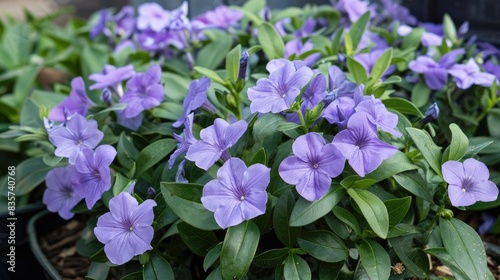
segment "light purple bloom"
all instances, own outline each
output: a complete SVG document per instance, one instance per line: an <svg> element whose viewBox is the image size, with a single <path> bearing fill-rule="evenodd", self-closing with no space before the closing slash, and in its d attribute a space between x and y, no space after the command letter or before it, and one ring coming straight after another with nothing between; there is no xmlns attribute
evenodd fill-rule
<svg viewBox="0 0 500 280"><path fill-rule="evenodd" d="M293 143L292 148L294 156L286 157L279 166L279 174L283 180L287 183L295 185L299 194L307 200L312 201L319 199L329 190L332 181L331 178L336 177L344 170L345 158L337 148L332 144L327 144L322 136L314 132L298 137Z"/></svg>
<svg viewBox="0 0 500 280"><path fill-rule="evenodd" d="M305 38L311 35L315 30L316 24L316 20L313 18L309 17L308 19L304 21L303 25L296 31L293 34L294 38L300 39Z"/></svg>
<svg viewBox="0 0 500 280"><path fill-rule="evenodd" d="M68 116L76 113L85 116L87 113L90 102L88 98L85 90L85 86L82 77L75 77L71 82L71 91L68 97L67 97L59 104L50 111L49 116L50 120L62 122L66 121Z"/></svg>
<svg viewBox="0 0 500 280"><path fill-rule="evenodd" d="M473 158L468 158L463 163L456 161L447 161L442 166L442 172L444 179L448 184L448 194L452 205L456 207L461 206L468 206L473 204L477 201L483 201L487 202L496 200L499 192L498 187L493 182L489 181L489 170L485 164Z"/></svg>
<svg viewBox="0 0 500 280"><path fill-rule="evenodd" d="M104 251L111 263L118 265L124 264L136 256L153 249L151 244L154 234L154 230L152 226L154 218L153 208L157 205L154 200L148 199L139 205L136 199L126 192L122 192L110 200L109 205L110 211L104 214L98 218L97 225L94 229L94 233L96 237L101 243L105 244Z"/></svg>
<svg viewBox="0 0 500 280"><path fill-rule="evenodd" d="M368 30L366 30L363 34L357 48L357 50L361 50L365 48L369 48L372 50L370 51L383 49L384 50L388 49L390 47L386 40L379 35L375 33Z"/></svg>
<svg viewBox="0 0 500 280"><path fill-rule="evenodd" d="M466 64L457 64L451 67L448 71L449 74L453 76L458 88L463 89L467 89L474 84L486 87L488 87L492 85L495 79L495 76L489 73L481 72L479 67L472 57Z"/></svg>
<svg viewBox="0 0 500 280"><path fill-rule="evenodd" d="M65 126L55 128L48 132L48 136L51 143L56 146L55 155L61 157L65 157L69 158L69 163L74 165L81 150L87 148L92 149L97 146L102 139L104 135L101 131L98 130L97 123L95 120L87 120L81 115L78 114L67 121Z"/></svg>
<svg viewBox="0 0 500 280"><path fill-rule="evenodd" d="M115 24L114 29L116 34L122 39L130 37L134 33L136 25L136 20L134 16L134 8L131 6L124 6L112 19Z"/></svg>
<svg viewBox="0 0 500 280"><path fill-rule="evenodd" d="M164 88L161 84L161 68L157 65L151 65L145 73L139 73L137 74L127 82L127 90L120 100L121 103L127 103L127 106L124 111L124 117L128 118L132 118L142 113L142 111L150 109L160 105L164 98Z"/></svg>
<svg viewBox="0 0 500 280"><path fill-rule="evenodd" d="M371 71L372 71L373 67L379 58L387 49L375 49L377 50L373 50L368 53L364 53L358 54L354 56L357 61L366 69L368 75L370 75ZM396 65L392 65L384 72L383 77L392 73L396 69L395 66Z"/></svg>
<svg viewBox="0 0 500 280"><path fill-rule="evenodd" d="M269 79L265 78L258 79L256 86L255 86L247 90L248 97L251 102L250 107L252 114L253 112L268 113L266 112L278 113L290 108L303 87L309 82L313 74L312 70L308 67L295 68L294 63L288 61L280 68L270 74Z"/></svg>
<svg viewBox="0 0 500 280"><path fill-rule="evenodd" d="M303 98L303 102L301 106L302 109L311 109L321 102L325 98L326 94L326 79L324 75L318 74L309 84L302 97Z"/></svg>
<svg viewBox="0 0 500 280"><path fill-rule="evenodd" d="M337 124L340 130L347 128L347 123L351 115L354 114L356 105L354 99L348 96L341 96L334 99L325 109L323 113L323 118L325 118L329 123L333 124Z"/></svg>
<svg viewBox="0 0 500 280"><path fill-rule="evenodd" d="M285 57L289 57L294 54L295 54L297 58L299 56L309 51L313 50L314 46L309 40L304 43L299 39L295 39L288 41L285 46L285 51L284 55ZM313 53L315 54L311 54L304 59L304 63L308 66L311 66L319 59L320 55L319 53Z"/></svg>
<svg viewBox="0 0 500 280"><path fill-rule="evenodd" d="M177 148L172 154L169 159L168 164L170 169L174 165L176 158L183 153L187 152L190 146L197 142L197 141L193 135L192 131L193 121L193 113L192 113L187 116L187 117L184 123L185 127L183 131L183 135L181 136L177 134L174 133L173 137L177 140L178 144L177 143Z"/></svg>
<svg viewBox="0 0 500 280"><path fill-rule="evenodd" d="M232 26L236 25L243 16L242 12L231 9L226 6L217 6L214 10L208 11L200 16L197 17L193 20L193 24L195 24L194 22L201 22L197 25L205 25L205 28L215 28L228 29Z"/></svg>
<svg viewBox="0 0 500 280"><path fill-rule="evenodd" d="M266 189L270 181L270 169L262 164L255 164L247 168L244 162L238 158L231 158L217 171L217 179L210 181L204 186L201 200L205 208L213 212L216 221L220 227L224 229L239 224L244 220L248 220L265 213L267 200L267 194Z"/></svg>
<svg viewBox="0 0 500 280"><path fill-rule="evenodd" d="M448 69L454 65L457 58L465 53L465 49L456 49L446 54L436 63L431 57L425 56L420 56L415 60L411 61L408 66L410 70L424 75L426 84L429 88L435 90L441 90L448 81Z"/></svg>
<svg viewBox="0 0 500 280"><path fill-rule="evenodd" d="M358 87L358 85L346 79L346 77L344 73L339 67L335 66L331 66L328 71L329 88L330 92L335 91L339 96L346 95L351 95L355 92Z"/></svg>
<svg viewBox="0 0 500 280"><path fill-rule="evenodd" d="M188 12L188 4L185 0L181 5L181 6L176 9L171 11L170 14L170 22L168 28L170 30L188 30L191 28L189 19L187 18Z"/></svg>
<svg viewBox="0 0 500 280"><path fill-rule="evenodd" d="M201 107L206 109L211 112L215 112L216 110L214 106L208 101L207 96L207 91L211 84L211 80L204 76L199 79L190 82L188 92L183 102L183 114L174 124L173 122L173 127L180 127L185 121L188 115L193 111Z"/></svg>
<svg viewBox="0 0 500 280"><path fill-rule="evenodd" d="M102 145L97 147L95 151L88 149L83 149L76 161L75 165L78 176L75 177L74 182L77 186L75 189L77 195L85 198L87 208L90 210L101 197L104 192L110 189L111 185L111 176L109 167L115 158L117 152L111 145Z"/></svg>
<svg viewBox="0 0 500 280"><path fill-rule="evenodd" d="M109 19L110 19L110 15L108 10L106 9L101 9L99 15L97 23L94 25L90 31L90 36L92 40L100 34L103 33L108 36L110 35L110 31L108 30L106 26Z"/></svg>
<svg viewBox="0 0 500 280"><path fill-rule="evenodd" d="M381 0L382 4L382 10L379 16L384 19L389 20L397 21L401 23L413 25L417 24L417 19L412 15L410 14L409 9L400 5L392 0Z"/></svg>
<svg viewBox="0 0 500 280"><path fill-rule="evenodd" d="M168 26L170 22L170 15L168 11L167 11L161 6L157 3L152 2L148 3L141 4L138 8L137 28L140 30L150 29L156 32L160 32Z"/></svg>
<svg viewBox="0 0 500 280"><path fill-rule="evenodd" d="M116 91L117 87L121 82L130 78L134 76L135 72L133 66L134 65L128 65L123 67L117 68L111 65L105 65L101 73L91 74L89 77L89 79L94 81L95 83L88 88L92 90L110 88Z"/></svg>
<svg viewBox="0 0 500 280"><path fill-rule="evenodd" d="M332 142L348 161L350 165L359 176L363 177L367 174L373 171L385 160L391 157L397 152L397 148L382 141L377 138L376 129L374 125L369 122L367 114L363 112L352 114L348 122L347 129L340 131L334 138Z"/></svg>
<svg viewBox="0 0 500 280"><path fill-rule="evenodd" d="M388 111L385 106L380 99L373 98L363 101L357 105L355 111L358 112L363 112L367 113L368 120L377 127L384 131L389 133L398 138L402 136L402 133L396 130L395 129L398 123L398 116L393 113Z"/></svg>
<svg viewBox="0 0 500 280"><path fill-rule="evenodd" d="M72 183L72 179L75 169L72 165L65 167L61 167L55 168L48 172L46 176L46 188L43 195L43 203L47 205L48 210L52 212L58 212L61 217L66 220L70 219L75 215L70 210L79 203L84 198L75 194L75 187Z"/></svg>
<svg viewBox="0 0 500 280"><path fill-rule="evenodd" d="M225 120L219 118L215 120L213 125L201 130L200 133L201 140L191 145L188 150L186 156L187 159L194 162L200 168L207 170L221 157L226 162L230 157L228 149L233 146L246 131L248 125L243 119L232 124L227 123Z"/></svg>
<svg viewBox="0 0 500 280"><path fill-rule="evenodd" d="M115 111L117 116L117 123L120 125L133 131L138 131L138 130L142 124L143 120L143 114L140 114L134 117L128 118L127 119L124 115L124 110L120 110L122 111Z"/></svg>
<svg viewBox="0 0 500 280"><path fill-rule="evenodd" d="M373 10L369 6L369 2L367 1L355 0L337 0L339 1L335 4L335 8L342 12L346 12L348 16L350 21L353 22L357 21L365 12L369 11L373 12L371 14L372 18L375 14Z"/></svg>

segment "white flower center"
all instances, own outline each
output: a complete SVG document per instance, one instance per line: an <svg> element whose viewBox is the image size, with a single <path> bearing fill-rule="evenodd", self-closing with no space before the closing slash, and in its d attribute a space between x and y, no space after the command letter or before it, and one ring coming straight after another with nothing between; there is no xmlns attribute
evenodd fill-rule
<svg viewBox="0 0 500 280"><path fill-rule="evenodd" d="M317 169L319 166L316 162L313 166L313 169Z"/></svg>
<svg viewBox="0 0 500 280"><path fill-rule="evenodd" d="M244 201L245 200L245 196L243 194L240 198L241 201Z"/></svg>
<svg viewBox="0 0 500 280"><path fill-rule="evenodd" d="M462 192L465 193L466 191L466 189L464 188L462 188Z"/></svg>
<svg viewBox="0 0 500 280"><path fill-rule="evenodd" d="M69 197L74 197L74 192L70 192L69 195Z"/></svg>
<svg viewBox="0 0 500 280"><path fill-rule="evenodd" d="M134 229L133 225L132 227L131 225L129 228L129 232L130 230L132 232Z"/></svg>

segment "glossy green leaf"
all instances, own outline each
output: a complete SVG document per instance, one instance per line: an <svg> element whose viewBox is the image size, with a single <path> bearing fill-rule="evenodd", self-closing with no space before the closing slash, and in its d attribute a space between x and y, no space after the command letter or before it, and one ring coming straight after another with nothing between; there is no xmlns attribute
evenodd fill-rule
<svg viewBox="0 0 500 280"><path fill-rule="evenodd" d="M132 167L137 160L139 156L139 152L137 149L129 139L124 132L122 132L119 139L117 149L117 158L119 163L123 166L129 169L132 168Z"/></svg>
<svg viewBox="0 0 500 280"><path fill-rule="evenodd" d="M460 267L458 265L448 253L445 248L430 248L425 250L425 252L437 258L446 266L450 269L453 274L454 278L457 280L466 280L470 279L466 274L464 270Z"/></svg>
<svg viewBox="0 0 500 280"><path fill-rule="evenodd" d="M448 39L452 42L455 43L457 40L457 31L454 23L451 17L447 14L445 14L443 18L443 28L445 36Z"/></svg>
<svg viewBox="0 0 500 280"><path fill-rule="evenodd" d="M177 146L177 142L173 139L162 139L152 143L142 150L139 155L137 161L137 167L136 172L134 177L137 178L157 163L162 160Z"/></svg>
<svg viewBox="0 0 500 280"><path fill-rule="evenodd" d="M295 254L290 254L285 261L283 271L284 278L287 280L310 280L312 276L310 268L305 260Z"/></svg>
<svg viewBox="0 0 500 280"><path fill-rule="evenodd" d="M422 107L428 103L431 92L431 89L422 81L421 81L414 86L411 93L411 103L412 103L417 107L421 108Z"/></svg>
<svg viewBox="0 0 500 280"><path fill-rule="evenodd" d="M368 80L368 75L364 66L353 58L349 56L347 56L347 66L354 79L354 81L358 84L365 84Z"/></svg>
<svg viewBox="0 0 500 280"><path fill-rule="evenodd" d="M357 21L352 24L350 29L349 32L352 42L352 48L354 51L357 50L358 45L361 40L362 37L367 25L370 18L370 12L368 11L359 17Z"/></svg>
<svg viewBox="0 0 500 280"><path fill-rule="evenodd" d="M422 36L425 32L426 31L422 28L413 28L413 30L407 35L403 38L402 45L402 49L405 49L403 50L414 48L419 46L421 41Z"/></svg>
<svg viewBox="0 0 500 280"><path fill-rule="evenodd" d="M210 248L215 244L219 242L213 231L209 231L201 230L190 225L184 222L177 224L177 228L180 236L186 245L191 251L200 256L205 256Z"/></svg>
<svg viewBox="0 0 500 280"><path fill-rule="evenodd" d="M318 230L314 231L303 232L299 237L298 242L299 246L304 250L310 255L320 260L327 262L338 262L347 259L349 251L341 239L332 232L324 230Z"/></svg>
<svg viewBox="0 0 500 280"><path fill-rule="evenodd" d="M197 57L196 55L195 64L196 66L200 66L209 69L218 69L219 65L225 60L226 54L230 51L233 40L232 37L224 32L211 30L215 35L212 41L199 50Z"/></svg>
<svg viewBox="0 0 500 280"><path fill-rule="evenodd" d="M283 41L281 37L277 32L274 26L266 22L258 26L258 41L269 60L284 57L284 45Z"/></svg>
<svg viewBox="0 0 500 280"><path fill-rule="evenodd" d="M441 238L444 246L451 257L470 279L489 279L490 273L489 269L487 267L485 250L481 239L475 230L465 223L455 218L449 219L441 218L439 222Z"/></svg>
<svg viewBox="0 0 500 280"><path fill-rule="evenodd" d="M209 78L213 81L217 83L222 85L224 84L224 80L214 71L208 68L197 66L195 66L194 69L195 70L199 73Z"/></svg>
<svg viewBox="0 0 500 280"><path fill-rule="evenodd" d="M394 226L400 223L406 215L410 207L412 201L411 196L406 196L408 197L397 198L395 199L385 200L384 203L387 209L389 217L389 224L390 226Z"/></svg>
<svg viewBox="0 0 500 280"><path fill-rule="evenodd" d="M289 224L291 214L295 204L295 198L290 190L282 194L278 200L274 208L273 217L273 221L274 231L279 240L286 246L292 248L295 244L300 233L302 228L300 227L291 227Z"/></svg>
<svg viewBox="0 0 500 280"><path fill-rule="evenodd" d="M333 209L333 212L336 217L343 222L353 230L356 234L360 234L361 233L361 229L358 222L352 213L344 208L339 206L335 206Z"/></svg>
<svg viewBox="0 0 500 280"><path fill-rule="evenodd" d="M392 97L387 99L381 100L388 109L393 109L403 114L415 115L416 116L423 117L423 115L419 109L411 102L405 99L397 97Z"/></svg>
<svg viewBox="0 0 500 280"><path fill-rule="evenodd" d="M260 233L258 228L253 221L244 221L238 225L229 227L226 234L221 252L220 262L221 271L223 279L238 279L244 276L247 272L254 257L260 238Z"/></svg>
<svg viewBox="0 0 500 280"><path fill-rule="evenodd" d="M151 251L149 255L149 261L144 265L143 272L143 279L152 279L150 280L158 279L156 280L165 279L174 279L174 273L169 263L160 255L153 251Z"/></svg>
<svg viewBox="0 0 500 280"><path fill-rule="evenodd" d="M241 50L241 45L238 45L235 47L227 54L226 59L226 69L227 75L231 81L235 82L238 78L239 70L240 66Z"/></svg>
<svg viewBox="0 0 500 280"><path fill-rule="evenodd" d="M254 257L253 264L254 264L261 267L269 268L273 268L277 266L283 262L287 257L289 254L290 249L286 248L281 248L283 249L272 249L264 252Z"/></svg>
<svg viewBox="0 0 500 280"><path fill-rule="evenodd" d="M361 240L360 244L358 248L359 253L361 262L367 274L369 275L370 279L389 279L391 271L391 261L389 255L383 247L378 243L373 240L370 239L366 240Z"/></svg>
<svg viewBox="0 0 500 280"><path fill-rule="evenodd" d="M199 203L201 203L201 199L202 195L203 185L191 183L164 182L160 182L161 186L167 189L172 195L177 196L183 199Z"/></svg>
<svg viewBox="0 0 500 280"><path fill-rule="evenodd" d="M266 165L267 163L267 158L266 153L264 148L262 148L258 150L252 158L249 163L248 166L259 163L262 164Z"/></svg>
<svg viewBox="0 0 500 280"><path fill-rule="evenodd" d="M465 154L467 153L469 144L469 141L467 137L462 131L459 126L454 123L453 123L449 125L449 127L452 133L452 140L450 144L449 149L448 160L451 160L460 161Z"/></svg>
<svg viewBox="0 0 500 280"><path fill-rule="evenodd" d="M124 191L126 191L127 187L129 186L130 180L124 176L120 173L116 172L118 173L115 173L115 178L114 183L112 188L113 196L115 196Z"/></svg>
<svg viewBox="0 0 500 280"><path fill-rule="evenodd" d="M426 180L416 171L410 171L394 175L393 177L400 186L407 190L414 195L418 196L427 201L433 203L433 198L429 186Z"/></svg>
<svg viewBox="0 0 500 280"><path fill-rule="evenodd" d="M389 225L389 218L386 206L377 196L370 192L366 190L360 189L351 189L353 188L347 190L348 193L358 206L371 228L376 234L382 238L386 238L388 233Z"/></svg>
<svg viewBox="0 0 500 280"><path fill-rule="evenodd" d="M374 84L379 81L379 80L390 66L393 54L393 50L394 49L390 48L384 52L378 59L373 67L371 71L370 78L371 79L367 85L368 86L373 86L373 83Z"/></svg>
<svg viewBox="0 0 500 280"><path fill-rule="evenodd" d="M427 278L429 274L429 260L426 253L422 249L418 248L413 248L412 235L405 235L407 236L398 237L389 239L389 242L399 258L403 263L408 270L414 275L419 278Z"/></svg>
<svg viewBox="0 0 500 280"><path fill-rule="evenodd" d="M46 174L53 168L46 165L43 160L43 157L35 157L33 158L29 158L20 163L16 168L16 175L11 177L15 177L16 187L15 192L17 197L29 193L39 185L45 181Z"/></svg>
<svg viewBox="0 0 500 280"><path fill-rule="evenodd" d="M209 250L204 259L203 264L204 270L206 271L220 258L220 254L222 249L223 243L221 242Z"/></svg>
<svg viewBox="0 0 500 280"><path fill-rule="evenodd" d="M406 128L406 129L413 141L422 155L429 164L430 167L439 175L441 175L441 160L442 156L441 152L441 148L436 145L427 131L409 127L410 128Z"/></svg>
<svg viewBox="0 0 500 280"><path fill-rule="evenodd" d="M343 279L345 278L340 278L338 277L341 272L344 262L331 263L321 262L319 266L319 279L322 280L331 280L333 279L338 280Z"/></svg>
<svg viewBox="0 0 500 280"><path fill-rule="evenodd" d="M301 197L296 202L291 214L290 219L290 226L294 226L296 227L303 226L309 224L322 217L332 210L334 206L338 204L342 199L345 195L345 189L339 185L334 185L324 196L317 200L312 202L306 200Z"/></svg>

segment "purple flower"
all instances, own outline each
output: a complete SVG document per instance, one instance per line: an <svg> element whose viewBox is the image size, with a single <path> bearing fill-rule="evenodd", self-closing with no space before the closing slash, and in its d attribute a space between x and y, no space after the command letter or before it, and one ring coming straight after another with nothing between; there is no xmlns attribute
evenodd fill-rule
<svg viewBox="0 0 500 280"><path fill-rule="evenodd" d="M354 99L348 96L341 96L334 99L325 109L323 113L323 117L332 124L337 124L340 130L347 128L347 123L351 115L354 114L356 105Z"/></svg>
<svg viewBox="0 0 500 280"><path fill-rule="evenodd" d="M77 186L75 189L77 195L85 198L87 208L90 210L101 197L104 192L110 189L111 183L110 165L113 161L116 155L116 149L109 145L102 145L97 147L95 151L88 149L84 149L78 157L75 164L78 176L75 177L74 182Z"/></svg>
<svg viewBox="0 0 500 280"><path fill-rule="evenodd" d="M426 84L430 89L437 90L441 90L448 81L448 69L454 65L457 57L465 53L465 49L457 49L452 51L451 51L445 55L437 62L436 62L431 58L427 56L420 56L415 60L411 61L408 66L410 70L415 71L413 72L424 74Z"/></svg>
<svg viewBox="0 0 500 280"><path fill-rule="evenodd" d="M216 110L214 106L208 101L207 96L207 91L211 84L211 80L204 76L199 79L190 82L188 92L183 102L183 115L171 126L176 127L180 127L185 121L188 115L193 111L201 107L206 109L211 112L215 112Z"/></svg>
<svg viewBox="0 0 500 280"><path fill-rule="evenodd" d="M169 12L165 10L157 3L152 2L148 3L141 4L138 8L137 28L140 30L150 29L156 32L160 32L168 26L170 22L170 16Z"/></svg>
<svg viewBox="0 0 500 280"><path fill-rule="evenodd" d="M298 39L306 38L307 37L311 35L315 30L316 24L316 20L310 17L308 19L304 21L303 25L298 30L293 33L293 36Z"/></svg>
<svg viewBox="0 0 500 280"><path fill-rule="evenodd" d="M483 236L487 234L493 227L496 221L496 217L486 212L482 212L481 215L482 223L478 226L477 231L479 234Z"/></svg>
<svg viewBox="0 0 500 280"><path fill-rule="evenodd" d="M74 166L71 166L55 168L48 172L46 178L46 188L43 195L43 203L47 205L48 210L52 212L58 212L61 217L66 220L70 219L75 215L71 211L72 208L80 202L84 198L75 194L75 187L72 183L72 177L75 170Z"/></svg>
<svg viewBox="0 0 500 280"><path fill-rule="evenodd" d="M279 174L283 180L287 183L295 185L299 194L307 200L312 201L319 199L327 192L330 187L332 177L336 177L344 170L345 158L333 144L327 144L322 136L314 132L298 137L293 143L292 148L294 156L286 157L279 166Z"/></svg>
<svg viewBox="0 0 500 280"><path fill-rule="evenodd" d="M133 65L128 65L123 67L117 68L111 65L105 65L101 73L97 74L90 74L89 79L94 81L95 83L88 88L91 90L110 88L116 91L117 87L121 82L130 78L136 74L134 70Z"/></svg>
<svg viewBox="0 0 500 280"><path fill-rule="evenodd" d="M398 116L395 114L388 111L385 106L380 99L373 98L363 101L356 106L355 111L358 112L363 112L367 113L368 120L377 127L384 131L389 133L398 138L402 136L402 133L394 129L398 123Z"/></svg>
<svg viewBox="0 0 500 280"><path fill-rule="evenodd" d="M157 65L151 65L145 73L139 73L137 74L127 82L127 92L121 97L120 102L127 103L127 106L124 110L124 117L129 118L135 117L142 113L142 111L147 110L160 105L164 98L164 89L160 82L161 82L161 68Z"/></svg>
<svg viewBox="0 0 500 280"><path fill-rule="evenodd" d="M243 17L243 13L239 11L233 10L226 6L218 6L213 10L209 11L202 15L195 18L192 23L195 24L194 22L201 22L197 25L203 25L207 28L215 28L228 29L232 26L238 24L239 20Z"/></svg>
<svg viewBox="0 0 500 280"><path fill-rule="evenodd" d="M310 83L304 93L302 97L303 98L303 102L301 106L302 109L311 109L318 104L325 98L326 94L326 79L324 75L318 74Z"/></svg>
<svg viewBox="0 0 500 280"><path fill-rule="evenodd" d="M194 138L192 131L193 121L193 113L192 113L187 116L187 117L184 123L185 127L183 131L183 135L181 136L174 133L173 137L178 141L176 152L175 150L170 157L168 163L170 169L174 164L177 157L183 153L188 151L189 147L198 141Z"/></svg>
<svg viewBox="0 0 500 280"><path fill-rule="evenodd" d="M59 104L50 111L49 115L49 119L56 121L62 122L66 121L68 116L76 113L85 116L87 113L90 102L88 98L85 90L85 86L82 77L75 77L71 82L71 91L68 97L67 97Z"/></svg>
<svg viewBox="0 0 500 280"><path fill-rule="evenodd" d="M314 46L309 40L304 43L299 39L295 39L288 41L285 46L285 51L284 56L286 57L290 57L290 56L295 54L297 57L309 51L313 50ZM311 54L304 59L304 63L308 66L312 65L319 59L320 55L319 53L313 53L315 54Z"/></svg>
<svg viewBox="0 0 500 280"><path fill-rule="evenodd" d="M344 73L339 67L335 66L331 66L328 71L329 89L330 91L334 91L340 95L340 96L345 95L351 95L355 92L358 87L358 85L346 79L346 77Z"/></svg>
<svg viewBox="0 0 500 280"><path fill-rule="evenodd" d="M140 114L134 117L128 118L127 119L124 115L124 110L120 110L122 111L116 111L117 119L117 123L120 125L133 131L138 131L138 130L142 124L143 120L143 116L144 115Z"/></svg>
<svg viewBox="0 0 500 280"><path fill-rule="evenodd" d="M265 213L267 200L267 194L266 189L270 181L270 169L262 164L255 164L247 168L244 162L238 158L231 158L217 171L217 179L210 181L204 186L201 200L205 208L214 213L215 219L219 226L224 229L239 224L244 220L248 220Z"/></svg>
<svg viewBox="0 0 500 280"><path fill-rule="evenodd" d="M93 39L102 33L109 33L104 35L110 36L110 32L109 29L108 31L106 26L109 19L110 19L110 15L108 10L106 9L101 9L99 15L97 23L91 28L90 33L90 38Z"/></svg>
<svg viewBox="0 0 500 280"><path fill-rule="evenodd" d="M485 164L473 158L468 158L463 163L456 161L447 161L442 166L442 172L444 180L448 183L448 194L452 205L456 207L461 206L468 206L473 204L477 201L483 201L487 202L496 200L499 192L498 188L493 182L489 181L489 170Z"/></svg>
<svg viewBox="0 0 500 280"><path fill-rule="evenodd" d="M186 1L184 1L179 8L175 9L170 12L170 22L168 28L170 30L188 30L191 28L189 19L187 18L188 10L188 5Z"/></svg>
<svg viewBox="0 0 500 280"><path fill-rule="evenodd" d="M375 14L374 11L369 6L369 2L365 1L357 0L338 0L338 1L335 6L338 10L342 12L346 12L348 16L350 21L353 22L357 21L364 13L370 10L371 10L372 14L372 18Z"/></svg>
<svg viewBox="0 0 500 280"><path fill-rule="evenodd" d="M94 233L96 237L101 243L105 244L104 250L111 263L118 265L124 264L136 256L153 249L151 244L154 234L154 230L152 226L154 218L153 208L157 205L154 200L148 199L139 205L136 199L126 192L122 192L111 199L109 203L110 212L104 214L98 218L97 225L94 229Z"/></svg>
<svg viewBox="0 0 500 280"><path fill-rule="evenodd" d="M88 148L92 149L97 146L102 139L104 135L97 127L97 122L94 120L87 120L81 115L78 114L67 121L65 126L55 128L48 132L48 136L51 143L56 146L55 155L61 157L65 157L69 158L69 163L74 165L79 154L83 149Z"/></svg>
<svg viewBox="0 0 500 280"><path fill-rule="evenodd" d="M458 88L463 89L467 89L474 84L486 87L488 87L492 85L495 79L495 76L489 73L485 73L480 71L479 67L476 63L472 57L466 64L457 64L452 67L448 70L448 73L453 76Z"/></svg>
<svg viewBox="0 0 500 280"><path fill-rule="evenodd" d="M247 90L248 97L251 102L250 107L252 114L253 112L268 113L266 112L278 113L290 108L295 99L300 93L301 89L309 82L313 74L312 70L308 67L301 67L297 69L292 62L287 61L283 66L270 74L269 79L265 78L258 79L256 86L255 86Z"/></svg>
<svg viewBox="0 0 500 280"><path fill-rule="evenodd" d="M134 16L134 8L131 6L124 6L112 19L115 24L114 29L115 27L115 33L121 38L127 38L134 33L136 24L136 20Z"/></svg>
<svg viewBox="0 0 500 280"><path fill-rule="evenodd" d="M232 124L228 123L222 119L219 118L215 120L213 125L201 130L200 133L201 140L191 145L188 150L186 156L187 159L194 162L200 168L207 170L221 157L226 162L230 157L228 149L234 145L245 132L247 128L247 124L243 119Z"/></svg>
<svg viewBox="0 0 500 280"><path fill-rule="evenodd" d="M397 148L382 141L377 138L376 129L374 125L369 122L367 114L363 112L359 112L352 115L349 120L347 125L347 129L340 131L334 138L332 142L348 161L350 165L359 176L363 177L368 173L373 171L385 160L391 157L397 152Z"/></svg>
<svg viewBox="0 0 500 280"><path fill-rule="evenodd" d="M368 53L363 53L355 55L356 60L366 69L368 76L371 72L373 67L379 58L387 49L375 49L377 50L373 50ZM395 71L395 67L396 66L392 65L384 72L383 77L390 74Z"/></svg>
<svg viewBox="0 0 500 280"><path fill-rule="evenodd" d="M385 19L390 19L405 24L415 25L417 23L417 19L412 15L410 14L409 9L400 5L392 0L381 0L382 4L382 10L379 16Z"/></svg>

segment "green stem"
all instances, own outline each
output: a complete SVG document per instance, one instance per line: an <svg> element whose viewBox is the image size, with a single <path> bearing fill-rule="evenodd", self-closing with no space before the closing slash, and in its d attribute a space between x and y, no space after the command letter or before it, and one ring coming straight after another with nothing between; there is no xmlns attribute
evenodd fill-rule
<svg viewBox="0 0 500 280"><path fill-rule="evenodd" d="M297 113L299 117L301 124L301 126L305 134L309 133L308 132L308 129L306 124L302 113L301 110L298 110Z"/></svg>

